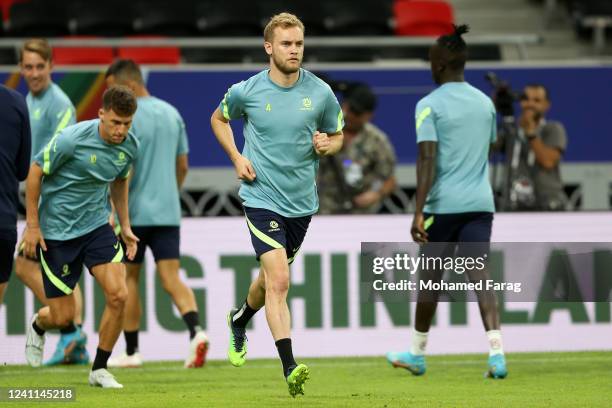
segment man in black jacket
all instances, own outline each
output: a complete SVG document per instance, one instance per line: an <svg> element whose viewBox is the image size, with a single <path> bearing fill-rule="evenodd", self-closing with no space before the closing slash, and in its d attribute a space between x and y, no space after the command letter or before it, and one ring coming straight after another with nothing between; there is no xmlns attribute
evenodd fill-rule
<svg viewBox="0 0 612 408"><path fill-rule="evenodd" d="M18 93L0 84L0 132L0 305L2 302L4 293L13 265L14 252L17 236L16 226L18 207L18 191L19 181L23 181L27 176L30 162L31 136L28 110L24 98Z"/></svg>

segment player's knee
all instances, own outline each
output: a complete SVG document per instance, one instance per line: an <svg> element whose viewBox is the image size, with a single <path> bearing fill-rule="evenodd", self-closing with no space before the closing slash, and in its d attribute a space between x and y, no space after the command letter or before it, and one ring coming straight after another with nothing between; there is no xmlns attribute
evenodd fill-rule
<svg viewBox="0 0 612 408"><path fill-rule="evenodd" d="M288 276L284 276L282 277L278 277L274 279L269 279L269 282L266 282L266 290L274 293L281 294L287 293L290 285Z"/></svg>
<svg viewBox="0 0 612 408"><path fill-rule="evenodd" d="M121 285L121 286L107 293L107 305L113 308L120 309L122 310L124 306L127 299L128 294L127 285Z"/></svg>
<svg viewBox="0 0 612 408"><path fill-rule="evenodd" d="M170 272L164 273L159 275L162 287L167 293L171 293L178 288L184 285L180 279L178 271L174 272Z"/></svg>

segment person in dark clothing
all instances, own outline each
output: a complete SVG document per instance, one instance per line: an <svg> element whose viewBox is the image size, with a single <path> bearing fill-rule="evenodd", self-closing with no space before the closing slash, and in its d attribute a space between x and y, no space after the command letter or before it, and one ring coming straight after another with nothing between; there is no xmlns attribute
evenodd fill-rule
<svg viewBox="0 0 612 408"><path fill-rule="evenodd" d="M27 176L30 163L31 135L28 110L24 98L18 93L0 84L0 132L0 305L2 302L4 293L13 265L14 252L17 236L16 222L17 223L19 181L23 181Z"/></svg>

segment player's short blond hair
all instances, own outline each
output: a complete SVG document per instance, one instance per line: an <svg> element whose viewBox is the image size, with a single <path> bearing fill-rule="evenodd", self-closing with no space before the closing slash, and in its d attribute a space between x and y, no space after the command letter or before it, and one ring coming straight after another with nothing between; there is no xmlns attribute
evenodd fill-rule
<svg viewBox="0 0 612 408"><path fill-rule="evenodd" d="M48 42L45 39L36 38L32 39L26 40L19 52L19 62L23 61L24 52L32 52L37 54L45 61L51 61L52 57L52 49Z"/></svg>
<svg viewBox="0 0 612 408"><path fill-rule="evenodd" d="M272 16L269 21L264 30L264 41L268 42L272 41L275 28L280 27L284 29L293 27L297 27L301 29L304 34L305 32L305 28L303 23L298 17L290 13L284 12L279 14Z"/></svg>

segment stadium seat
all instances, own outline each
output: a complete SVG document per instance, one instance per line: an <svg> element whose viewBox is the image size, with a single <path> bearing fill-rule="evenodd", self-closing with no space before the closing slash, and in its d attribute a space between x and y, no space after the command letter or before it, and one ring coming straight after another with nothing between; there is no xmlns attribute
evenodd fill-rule
<svg viewBox="0 0 612 408"><path fill-rule="evenodd" d="M304 24L306 28L306 35L310 37L323 36L329 34L327 29L326 22L329 23L329 19L326 19L322 12L323 8L322 4L322 0L315 0L311 1L305 0L264 0L258 3L260 10L260 15L262 22L260 27L264 28L271 16L280 12L286 11L296 15Z"/></svg>
<svg viewBox="0 0 612 408"><path fill-rule="evenodd" d="M261 29L258 14L258 10L255 2L247 0L236 0L232 1L231 6L220 7L218 1L207 0L197 4L196 8L197 24L200 35L228 37L237 36L261 36Z"/></svg>
<svg viewBox="0 0 612 408"><path fill-rule="evenodd" d="M1 22L2 20L5 24L9 21L10 17L10 10L13 4L26 2L30 0L0 0L0 9L2 17Z"/></svg>
<svg viewBox="0 0 612 408"><path fill-rule="evenodd" d="M85 65L94 64L110 64L115 57L115 53L112 47L57 47L53 47L53 58L54 64L61 65L81 64ZM91 37L69 37L72 38L93 38Z"/></svg>
<svg viewBox="0 0 612 408"><path fill-rule="evenodd" d="M169 2L165 0L142 0L135 3L134 14L135 18L134 23L134 28L137 33L162 35L164 36L187 37L194 36L198 34L196 14L196 4L194 0L183 0L176 2Z"/></svg>
<svg viewBox="0 0 612 408"><path fill-rule="evenodd" d="M395 31L396 35L405 36L437 36L450 33L453 29L454 16L452 6L447 2L440 0L398 0L394 3L393 8L395 19Z"/></svg>
<svg viewBox="0 0 612 408"><path fill-rule="evenodd" d="M366 36L387 35L392 35L391 24L392 16L391 5L388 1L372 0L361 0L357 7L355 2L350 0L343 0L339 1L331 1L323 3L323 13L328 20L328 29L330 35L339 36L357 36L362 35Z"/></svg>
<svg viewBox="0 0 612 408"><path fill-rule="evenodd" d="M69 34L68 20L64 3L45 0L33 0L26 2L13 2L10 8L10 18L6 28L6 35L18 37L46 37L61 36Z"/></svg>
<svg viewBox="0 0 612 408"><path fill-rule="evenodd" d="M590 17L612 16L612 1L608 0L575 0L571 3L570 10L573 19L576 32L578 36L584 39L590 39L593 32L593 28L586 25L584 20ZM612 27L607 27L605 32L608 36L612 36Z"/></svg>
<svg viewBox="0 0 612 408"><path fill-rule="evenodd" d="M118 0L106 0L102 2L83 0L71 0L70 5L71 19L70 23L71 33L78 35L111 36L118 37L133 34L133 19L131 3Z"/></svg>
<svg viewBox="0 0 612 408"><path fill-rule="evenodd" d="M181 60L181 53L179 47L120 47L117 51L117 57L120 58L131 59L140 64L179 64ZM132 36L128 38L160 38L153 36Z"/></svg>

